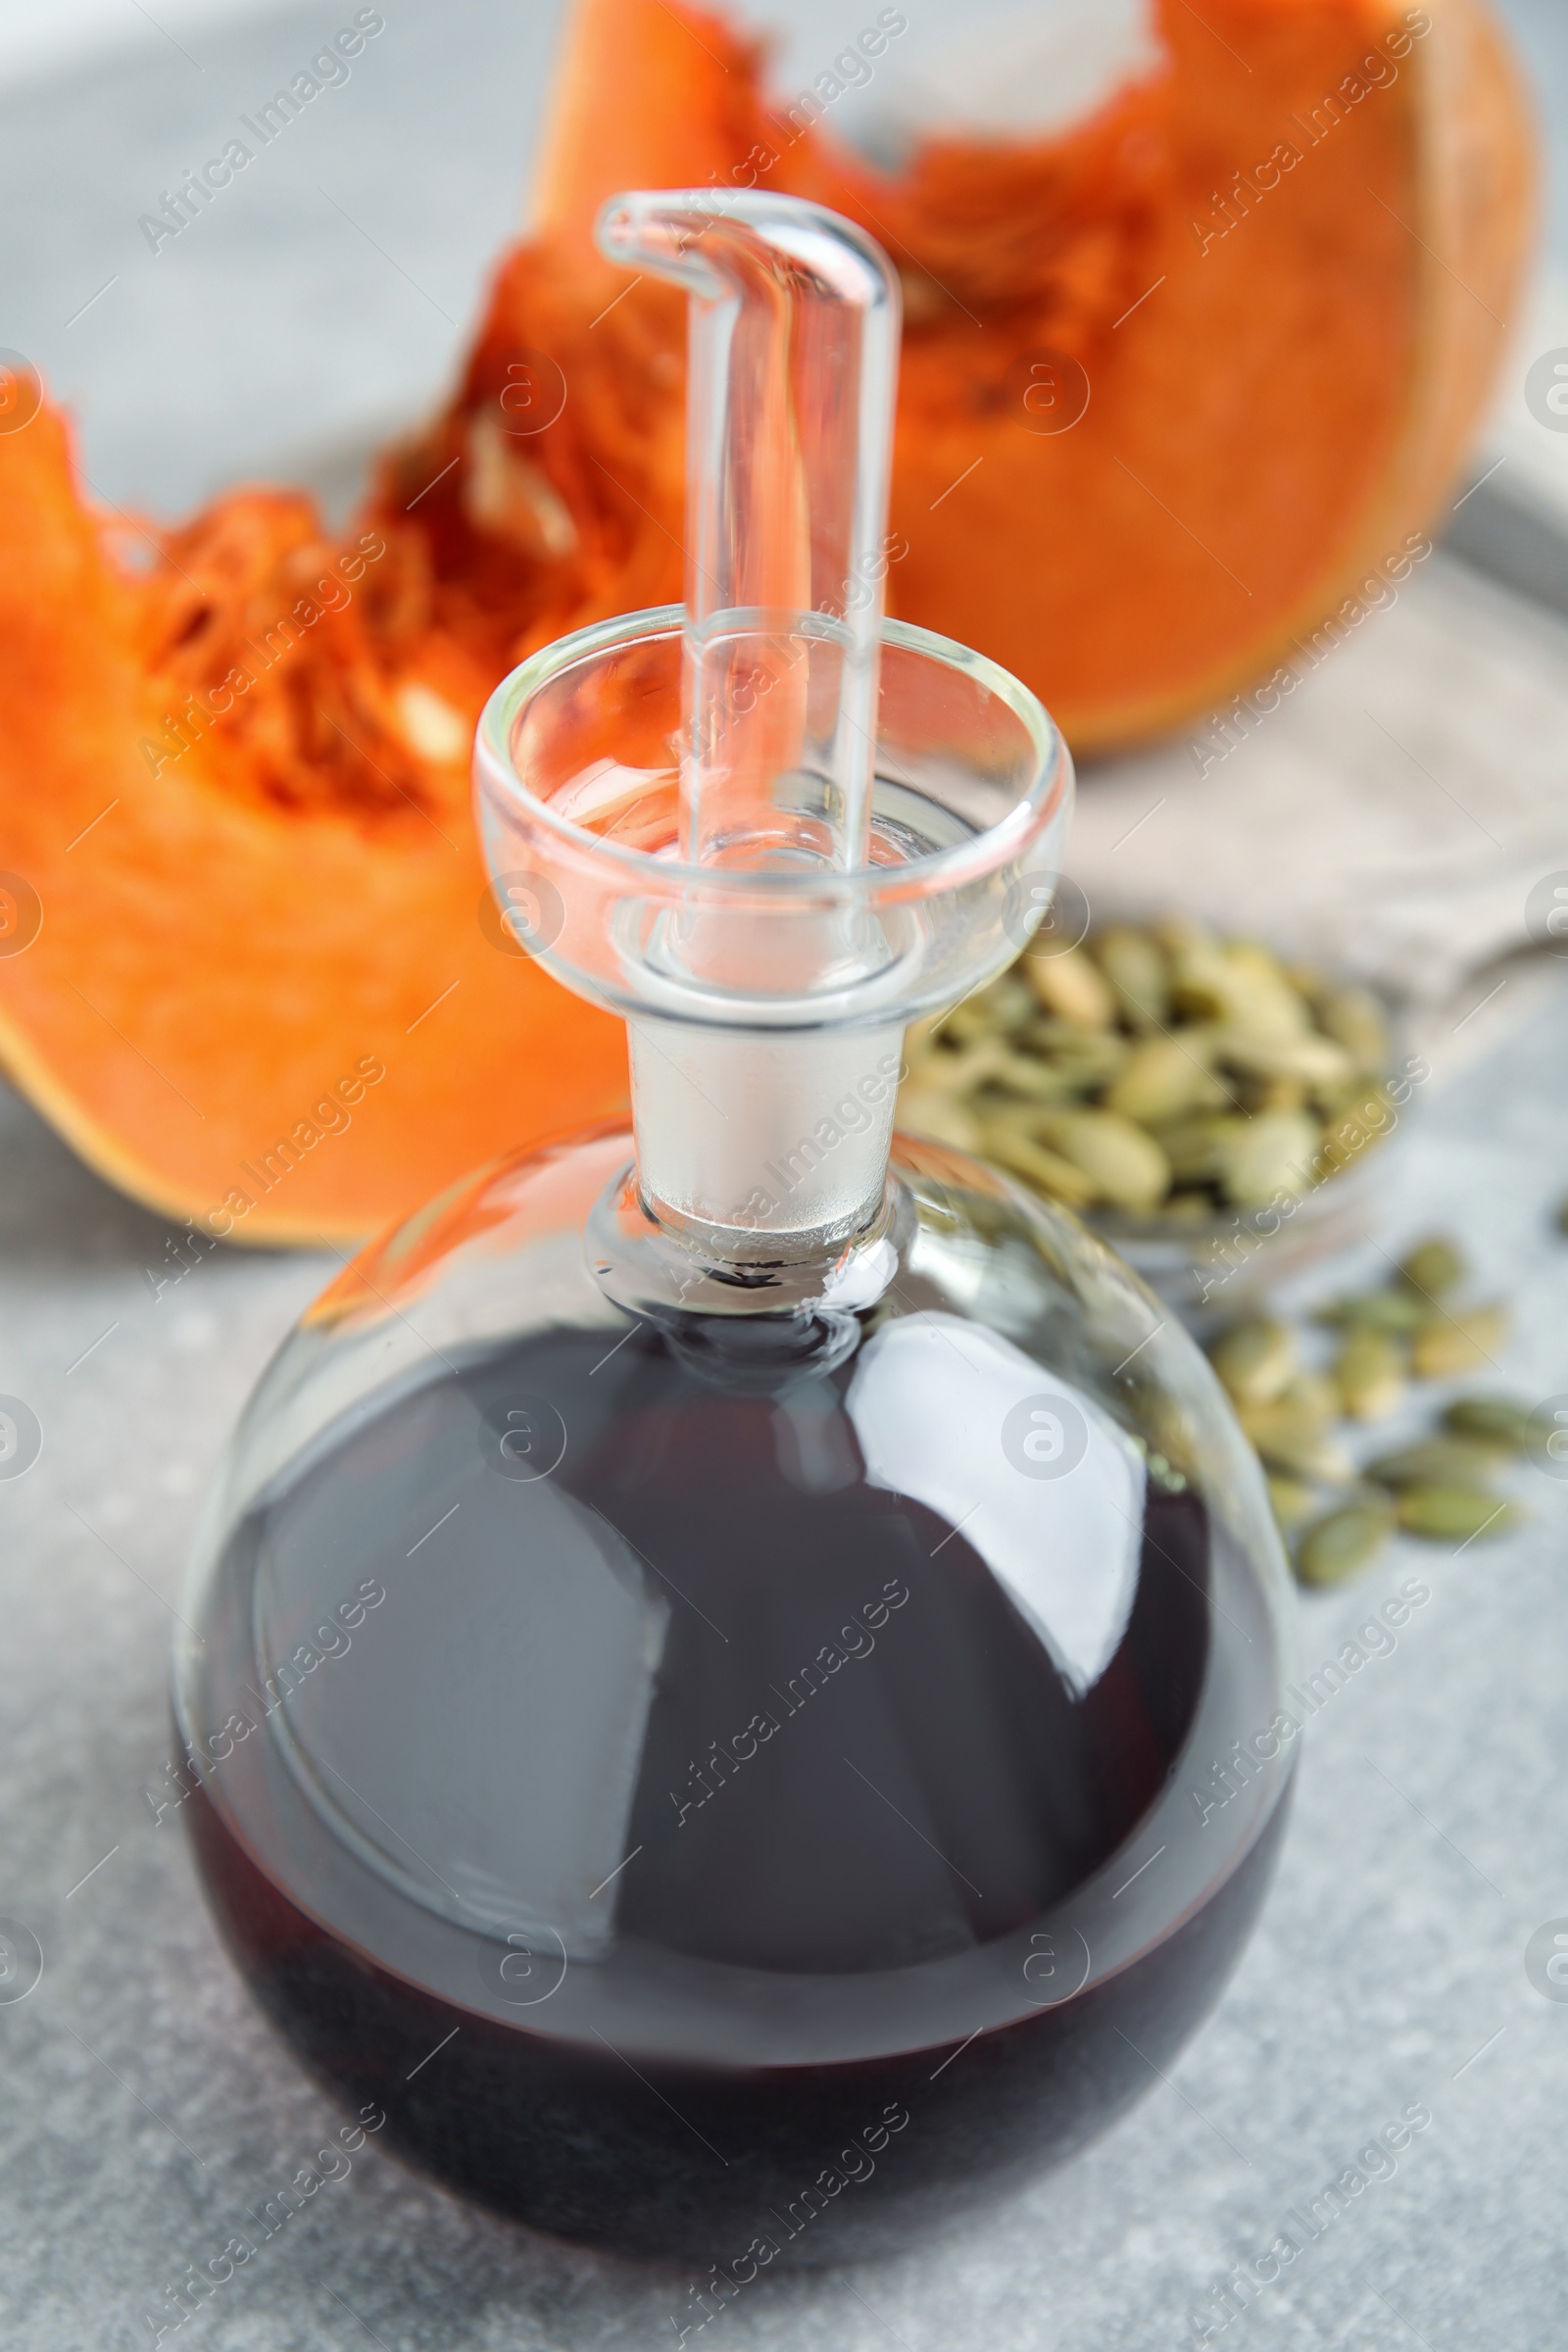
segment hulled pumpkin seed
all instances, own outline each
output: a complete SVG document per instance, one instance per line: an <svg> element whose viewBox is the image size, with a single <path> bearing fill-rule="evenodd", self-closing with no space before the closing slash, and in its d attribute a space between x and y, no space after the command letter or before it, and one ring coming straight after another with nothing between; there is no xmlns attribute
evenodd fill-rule
<svg viewBox="0 0 1568 2352"><path fill-rule="evenodd" d="M1321 1426L1327 1426L1339 1417L1339 1398L1332 1379L1314 1369L1303 1369L1297 1373L1283 1392L1281 1401Z"/></svg>
<svg viewBox="0 0 1568 2352"><path fill-rule="evenodd" d="M1378 1457L1365 1466L1365 1475L1381 1486L1396 1490L1418 1486L1474 1486L1504 1465L1509 1457L1499 1448L1476 1440L1447 1436L1421 1440Z"/></svg>
<svg viewBox="0 0 1568 2352"><path fill-rule="evenodd" d="M1151 1128L1193 1110L1223 1105L1227 1094L1212 1072L1207 1039L1200 1030L1182 1037L1153 1037L1135 1045L1104 1094L1104 1106Z"/></svg>
<svg viewBox="0 0 1568 2352"><path fill-rule="evenodd" d="M1045 1142L1093 1178L1101 1194L1115 1205L1132 1210L1149 1210L1164 1198L1170 1183L1170 1166L1161 1149L1144 1129L1113 1111L1098 1109L1041 1113L1038 1131Z"/></svg>
<svg viewBox="0 0 1568 2352"><path fill-rule="evenodd" d="M1316 997L1315 1008L1320 1027L1348 1050L1359 1070L1368 1075L1381 1075L1388 1065L1392 1049L1387 1022L1377 998L1364 988L1330 988Z"/></svg>
<svg viewBox="0 0 1568 2352"><path fill-rule="evenodd" d="M1473 1485L1447 1484L1407 1487L1398 1497L1398 1521L1402 1530L1426 1540L1464 1543L1500 1536L1519 1524L1526 1515L1517 1507L1484 1489Z"/></svg>
<svg viewBox="0 0 1568 2352"><path fill-rule="evenodd" d="M1461 1438L1478 1440L1517 1455L1529 1450L1536 1439L1536 1424L1530 1407L1509 1397L1478 1396L1453 1398L1445 1408L1442 1417L1444 1427Z"/></svg>
<svg viewBox="0 0 1568 2352"><path fill-rule="evenodd" d="M945 1090L906 1085L899 1095L899 1123L912 1134L967 1152L979 1151L981 1144L980 1126L969 1110Z"/></svg>
<svg viewBox="0 0 1568 2352"><path fill-rule="evenodd" d="M1327 1123L1320 1152L1321 1171L1326 1175L1353 1164L1362 1154L1390 1133L1396 1121L1392 1100L1383 1088L1359 1089L1324 1104Z"/></svg>
<svg viewBox="0 0 1568 2352"><path fill-rule="evenodd" d="M1312 1486L1301 1480L1275 1473L1267 1476L1266 1485L1272 1510L1277 1524L1283 1533L1291 1534L1305 1523L1316 1507L1316 1494Z"/></svg>
<svg viewBox="0 0 1568 2352"><path fill-rule="evenodd" d="M1330 1302L1314 1312L1313 1321L1333 1327L1369 1327L1392 1333L1412 1334L1425 1319L1427 1310L1419 1299L1405 1292L1382 1289L1348 1296Z"/></svg>
<svg viewBox="0 0 1568 2352"><path fill-rule="evenodd" d="M942 1018L936 1034L941 1045L949 1049L982 1040L995 1040L998 1030L996 1015L981 997L970 997L951 1008Z"/></svg>
<svg viewBox="0 0 1568 2352"><path fill-rule="evenodd" d="M1442 1379L1470 1371L1492 1360L1493 1352L1504 1344L1508 1327L1507 1309L1499 1303L1489 1303L1450 1313L1440 1311L1426 1315L1411 1338L1411 1361L1414 1372L1422 1379Z"/></svg>
<svg viewBox="0 0 1568 2352"><path fill-rule="evenodd" d="M1394 1336L1374 1326L1351 1327L1342 1346L1332 1374L1343 1411L1354 1420L1378 1420L1395 1408L1405 1392L1407 1356Z"/></svg>
<svg viewBox="0 0 1568 2352"><path fill-rule="evenodd" d="M1244 1131L1246 1123L1242 1118L1216 1113L1201 1113L1176 1121L1160 1123L1153 1132L1172 1168L1173 1178L1178 1182L1194 1184L1215 1179L1220 1175L1224 1153L1232 1140ZM1214 1212L1210 1201L1209 1214Z"/></svg>
<svg viewBox="0 0 1568 2352"><path fill-rule="evenodd" d="M1084 1170L1038 1142L1019 1125L994 1119L984 1124L981 1146L990 1157L1054 1199L1073 1208L1084 1208L1100 1198L1100 1187Z"/></svg>
<svg viewBox="0 0 1568 2352"><path fill-rule="evenodd" d="M1108 1030L1115 1017L1116 1000L1110 984L1095 962L1080 949L1069 949L1054 955L1029 955L1024 957L1021 968L1039 1004L1049 1012L1093 1030Z"/></svg>
<svg viewBox="0 0 1568 2352"><path fill-rule="evenodd" d="M1399 1274L1410 1289L1428 1299L1444 1298L1463 1282L1468 1271L1466 1261L1454 1243L1443 1236L1433 1236L1416 1247L1400 1261Z"/></svg>
<svg viewBox="0 0 1568 2352"><path fill-rule="evenodd" d="M1308 1035L1312 1027L1311 1010L1273 956L1256 942L1233 939L1223 944L1220 953L1229 1015L1239 1029L1259 1037L1270 1036L1281 1039Z"/></svg>
<svg viewBox="0 0 1568 2352"><path fill-rule="evenodd" d="M1280 1078L1243 1078L1232 1076L1232 1098L1248 1116L1251 1116L1264 1111L1283 1110L1300 1111L1306 1106L1307 1090L1298 1080Z"/></svg>
<svg viewBox="0 0 1568 2352"><path fill-rule="evenodd" d="M1166 957L1155 940L1148 934L1125 925L1112 926L1091 943L1094 955L1112 989L1122 1017L1130 1028L1139 1033L1162 1029L1170 1013L1170 976Z"/></svg>
<svg viewBox="0 0 1568 2352"><path fill-rule="evenodd" d="M1302 1582L1317 1588L1331 1587L1348 1580L1369 1565L1393 1533L1396 1514L1388 1504L1375 1500L1357 1500L1341 1505L1315 1522L1301 1537L1297 1555L1297 1571Z"/></svg>
<svg viewBox="0 0 1568 2352"><path fill-rule="evenodd" d="M1211 1033L1214 1056L1245 1075L1267 1080L1295 1080L1306 1086L1332 1088L1343 1086L1354 1076L1354 1066L1345 1049L1330 1038L1309 1033L1284 1036L1224 1027Z"/></svg>
<svg viewBox="0 0 1568 2352"><path fill-rule="evenodd" d="M910 1080L920 1091L941 1091L956 1098L989 1081L1008 1060L1007 1049L1001 1038L987 1036L954 1047L945 1044L929 1046L910 1060Z"/></svg>
<svg viewBox="0 0 1568 2352"><path fill-rule="evenodd" d="M1074 1085L1087 1092L1101 1087L1116 1076L1131 1050L1128 1041L1113 1031L1095 1031L1052 1016L1038 1015L1019 1036L1019 1046L1044 1055L1051 1065L1062 1071Z"/></svg>
<svg viewBox="0 0 1568 2352"><path fill-rule="evenodd" d="M1173 1011L1184 1017L1206 1021L1227 1018L1231 1008L1234 987L1219 941L1200 926L1178 918L1155 926L1155 936L1170 957L1171 1001Z"/></svg>
<svg viewBox="0 0 1568 2352"><path fill-rule="evenodd" d="M1239 1208L1266 1206L1280 1194L1292 1199L1306 1190L1312 1181L1312 1164L1319 1138L1317 1122L1304 1112L1283 1110L1259 1113L1229 1138L1221 1150L1221 1183L1227 1198Z"/></svg>
<svg viewBox="0 0 1568 2352"><path fill-rule="evenodd" d="M1036 1000L1027 980L1015 969L1004 973L980 994L980 1000L999 1025L1009 1030L1021 1026L1034 1012Z"/></svg>
<svg viewBox="0 0 1568 2352"><path fill-rule="evenodd" d="M1233 1399L1241 1403L1261 1404L1275 1400L1293 1378L1298 1361L1296 1337L1288 1325L1269 1319L1255 1319L1231 1327L1208 1349L1215 1373Z"/></svg>
<svg viewBox="0 0 1568 2352"><path fill-rule="evenodd" d="M1031 1101L1063 1103L1073 1101L1078 1089L1070 1074L1035 1057L1011 1051L1003 1054L987 1075L988 1085Z"/></svg>
<svg viewBox="0 0 1568 2352"><path fill-rule="evenodd" d="M1265 1405L1238 1407L1242 1428L1268 1468L1301 1479L1331 1484L1346 1484L1353 1474L1353 1466L1343 1445L1317 1416L1283 1397Z"/></svg>

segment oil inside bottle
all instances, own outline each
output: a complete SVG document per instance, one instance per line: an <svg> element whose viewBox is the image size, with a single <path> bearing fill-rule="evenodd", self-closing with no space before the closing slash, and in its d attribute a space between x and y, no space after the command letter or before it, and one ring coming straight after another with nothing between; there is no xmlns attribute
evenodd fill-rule
<svg viewBox="0 0 1568 2352"><path fill-rule="evenodd" d="M938 1316L891 1327L833 1367L748 1387L695 1367L647 1322L621 1339L565 1327L469 1355L341 1419L261 1497L231 1535L207 1631L207 1689L229 1709L188 1814L214 1912L256 1994L310 2068L351 2105L385 2108L388 2141L449 2184L507 2214L574 2238L716 2266L836 2260L895 2243L1067 2155L1147 2088L1216 1995L1260 1902L1285 1807L1231 1830L1186 1785L1264 1672L1250 1583L1233 1544L1194 1491L1152 1478L1135 1447L1086 1406L1089 1453L1020 1547L978 1458L966 1521L963 1447L945 1446ZM957 1323L974 1358L992 1337Z"/></svg>

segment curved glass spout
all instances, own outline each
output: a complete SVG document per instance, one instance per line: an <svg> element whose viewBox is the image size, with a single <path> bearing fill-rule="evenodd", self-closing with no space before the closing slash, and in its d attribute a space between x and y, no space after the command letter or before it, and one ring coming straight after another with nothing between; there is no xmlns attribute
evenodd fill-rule
<svg viewBox="0 0 1568 2352"><path fill-rule="evenodd" d="M799 198L698 190L623 194L601 214L598 242L609 258L672 279L690 291L681 851L690 862L762 867L801 860L854 869L868 859L887 505L900 325L899 281L878 247L846 220ZM815 793L797 789L804 770L816 780Z"/></svg>
<svg viewBox="0 0 1568 2352"><path fill-rule="evenodd" d="M889 469L900 319L896 275L875 244L846 220L793 197L679 191L624 194L604 211L598 236L611 258L672 278L690 293L686 605L680 611L630 615L543 650L491 698L475 745L480 812L497 886L541 914L533 951L564 980L627 1017L638 1155L634 1200L661 1242L679 1245L675 1289L687 1298L694 1258L722 1262L743 1292L759 1267L825 1265L880 1217L904 1025L977 986L1021 948L1049 897L1072 787L1066 752L1034 697L973 653L881 620Z"/></svg>

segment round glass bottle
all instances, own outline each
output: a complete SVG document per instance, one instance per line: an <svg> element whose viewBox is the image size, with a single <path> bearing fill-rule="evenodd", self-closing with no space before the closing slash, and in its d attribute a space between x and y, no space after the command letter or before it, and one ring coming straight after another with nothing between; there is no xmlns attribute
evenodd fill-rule
<svg viewBox="0 0 1568 2352"><path fill-rule="evenodd" d="M980 657L831 599L738 593L730 531L719 597L585 630L536 656L496 692L478 733L476 781L489 863L522 945L630 1024L635 1133L601 1131L478 1173L362 1254L310 1310L258 1388L206 1516L176 1655L175 1709L194 1772L188 1814L209 1900L255 1993L314 2074L447 2183L546 2230L702 2266L701 2316L766 2267L880 2249L1071 2152L1153 2082L1216 1995L1261 1899L1284 1813L1288 1584L1256 1464L1200 1354L1129 1271L1076 1223L962 1154L889 1137L904 1026L992 977L1029 935L1059 860L1072 784L1064 748L1033 697ZM844 223L784 200L658 197L617 212L606 239L731 303L726 380L739 381L762 261L789 295L753 348L752 394L832 380L834 402L795 400L799 476L820 486L830 437L859 448L891 401L887 268ZM779 486L734 464L759 426L703 405L718 441L693 476L753 515ZM865 498L838 542L808 533L811 562L854 583L882 523Z"/></svg>

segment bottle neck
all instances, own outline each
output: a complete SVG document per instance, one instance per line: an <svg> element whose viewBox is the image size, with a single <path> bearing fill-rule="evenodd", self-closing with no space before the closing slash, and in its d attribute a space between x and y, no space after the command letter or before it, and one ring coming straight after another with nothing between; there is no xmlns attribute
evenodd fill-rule
<svg viewBox="0 0 1568 2352"><path fill-rule="evenodd" d="M645 1209L667 1233L714 1259L736 1265L804 1264L832 1255L878 1213L885 1187L896 1093L902 1067L903 1024L850 1032L776 1033L698 1027L645 1016L628 1021L638 1188Z"/></svg>

